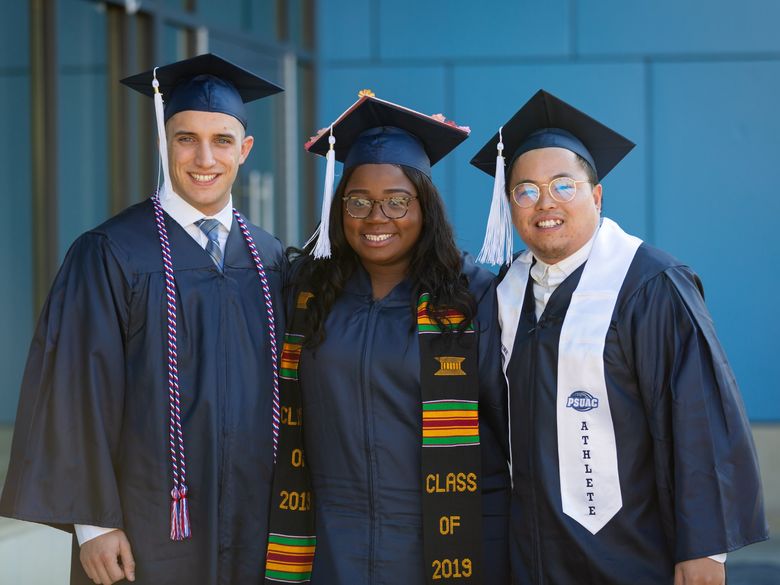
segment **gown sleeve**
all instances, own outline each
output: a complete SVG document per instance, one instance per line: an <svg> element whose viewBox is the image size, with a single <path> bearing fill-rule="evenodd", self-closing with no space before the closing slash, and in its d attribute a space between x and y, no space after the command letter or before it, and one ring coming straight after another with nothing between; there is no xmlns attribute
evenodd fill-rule
<svg viewBox="0 0 780 585"><path fill-rule="evenodd" d="M19 519L44 523L73 532L73 524L82 524L121 529L123 518L115 471L123 411L125 375L124 341L129 309L130 285L128 272L119 258L122 254L102 234L89 233L80 237L70 249L54 282L34 333L24 374L6 483L0 504L0 514Z"/></svg>
<svg viewBox="0 0 780 585"><path fill-rule="evenodd" d="M505 472L508 468L508 425L506 384L501 364L500 335L497 313L496 285L493 281L478 301L477 319L479 323L480 397L480 415L485 428L481 433L489 432L499 450L483 455L493 458L502 465L483 465L487 468L501 469L501 473L495 477L483 477L483 483L486 488L505 488L508 483L508 476Z"/></svg>
<svg viewBox="0 0 780 585"><path fill-rule="evenodd" d="M686 267L672 267L652 279L631 299L618 324L618 336L633 365L652 434L658 496L667 535L674 544L675 562L728 552L768 537L756 452L741 396L733 373L716 335L712 319L706 307L698 278Z"/></svg>
<svg viewBox="0 0 780 585"><path fill-rule="evenodd" d="M485 573L490 583L509 583L509 531L510 485L508 459L508 425L506 384L501 364L500 335L497 316L496 285L493 281L478 300L479 346L480 436L481 440L482 472L483 537L484 541L483 556L484 565L490 569Z"/></svg>

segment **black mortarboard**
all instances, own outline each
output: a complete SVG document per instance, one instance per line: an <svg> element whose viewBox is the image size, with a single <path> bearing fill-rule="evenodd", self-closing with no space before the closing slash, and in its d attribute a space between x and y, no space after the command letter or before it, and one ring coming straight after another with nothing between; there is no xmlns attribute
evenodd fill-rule
<svg viewBox="0 0 780 585"><path fill-rule="evenodd" d="M633 148L635 144L613 130L544 90L540 90L523 105L513 117L502 126L501 130L505 152L510 153L510 165L521 154L530 150L547 147L562 147L577 153L591 164L599 179L603 179ZM471 164L491 175L495 174L496 146L500 139L497 132L471 160Z"/></svg>
<svg viewBox="0 0 780 585"><path fill-rule="evenodd" d="M123 84L150 97L154 96L155 90L152 84L155 74L165 103L164 116L165 121L178 112L190 110L225 113L238 119L246 128L247 118L244 104L283 91L280 87L216 55L209 53L153 69L121 80Z"/></svg>
<svg viewBox="0 0 780 585"><path fill-rule="evenodd" d="M576 153L588 162L600 180L605 177L634 147L634 143L581 111L543 90L539 90L533 97L526 102L510 120L506 122L472 159L471 164L486 173L495 177L493 194L484 243L478 257L479 261L492 264L511 263L513 243L512 238L511 213L505 191L505 171L511 169L516 158L528 151L548 147L564 148ZM509 165L505 165L504 151L511 153Z"/></svg>
<svg viewBox="0 0 780 585"><path fill-rule="evenodd" d="M446 120L442 114L430 116L378 98L369 89L359 92L359 99L329 126L321 130L304 145L307 151L327 157L325 186L320 226L310 240L317 238L317 243L313 251L315 258L330 257L330 244L328 236L329 212L333 194L335 160L343 162L346 169L365 164L398 164L417 169L430 177L431 167L468 137L470 129Z"/></svg>

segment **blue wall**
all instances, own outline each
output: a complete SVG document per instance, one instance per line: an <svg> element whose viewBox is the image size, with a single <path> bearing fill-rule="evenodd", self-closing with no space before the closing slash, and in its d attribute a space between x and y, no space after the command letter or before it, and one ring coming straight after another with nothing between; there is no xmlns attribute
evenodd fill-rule
<svg viewBox="0 0 780 585"><path fill-rule="evenodd" d="M14 2L4 7L0 24L0 112L9 113L2 116L3 130L0 134L0 175L3 179L0 191L0 202L5 210L2 233L6 246L12 246L13 252L0 254L0 306L2 310L0 335L0 424L12 420L16 413L17 391L20 383L34 317L31 294L33 273L32 236L29 228L32 216L31 192L30 91L30 73L28 40L29 18L26 3Z"/></svg>
<svg viewBox="0 0 780 585"><path fill-rule="evenodd" d="M472 129L471 139L436 167L434 177L445 197L462 247L475 253L481 245L491 189L490 179L467 164L473 154L538 88L545 88L628 136L639 145L604 183L605 213L635 234L667 250L695 268L704 281L708 303L742 389L751 420L780 420L780 361L773 332L780 329L780 305L772 298L780 283L777 267L780 251L775 226L780 218L780 193L763 188L764 180L773 180L780 160L780 34L776 33L780 4L772 0L690 0L686 2L671 0L496 0L482 4L467 0L319 0L317 20L320 95L317 127L324 126L356 99L358 89L370 88L380 97L429 113L440 112Z"/></svg>

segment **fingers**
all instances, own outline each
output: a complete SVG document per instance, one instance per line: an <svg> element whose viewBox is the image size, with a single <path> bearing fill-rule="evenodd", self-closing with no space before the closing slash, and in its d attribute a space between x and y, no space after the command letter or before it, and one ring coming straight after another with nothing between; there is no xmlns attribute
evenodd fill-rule
<svg viewBox="0 0 780 585"><path fill-rule="evenodd" d="M96 575L98 578L97 583L101 585L112 585L114 582L110 577L103 563L98 562L95 568Z"/></svg>
<svg viewBox="0 0 780 585"><path fill-rule="evenodd" d="M135 563L129 542L123 534L123 537L120 541L120 552L121 562L125 577L131 582L135 580Z"/></svg>
<svg viewBox="0 0 780 585"><path fill-rule="evenodd" d="M107 551L101 554L102 567L109 579L101 585L110 585L124 578L125 574L123 568L119 565L119 560L115 551Z"/></svg>
<svg viewBox="0 0 780 585"><path fill-rule="evenodd" d="M86 574L96 585L110 585L126 578L131 581L135 581L135 564L130 545L124 533L120 530L115 530L85 542L81 545L80 560Z"/></svg>
<svg viewBox="0 0 780 585"><path fill-rule="evenodd" d="M86 573L87 577L95 583L98 584L100 583L100 578L98 575L95 564L92 557L86 553L85 549L83 547L80 552L80 560L85 573Z"/></svg>
<svg viewBox="0 0 780 585"><path fill-rule="evenodd" d="M124 578L125 574L117 561L115 556L112 561L109 557L99 557L87 560L86 562L82 561L82 565L88 577L97 585L110 585Z"/></svg>
<svg viewBox="0 0 780 585"><path fill-rule="evenodd" d="M685 585L683 571L679 565L676 565L674 575L674 585Z"/></svg>

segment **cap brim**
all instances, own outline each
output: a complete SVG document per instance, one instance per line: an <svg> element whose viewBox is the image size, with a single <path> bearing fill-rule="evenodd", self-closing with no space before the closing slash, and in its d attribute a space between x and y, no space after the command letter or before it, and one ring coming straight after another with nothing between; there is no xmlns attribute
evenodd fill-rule
<svg viewBox="0 0 780 585"><path fill-rule="evenodd" d="M456 126L453 122L442 121L436 118L372 96L363 96L333 122L333 134L336 139L335 148L336 160L343 162L356 139L366 130L379 127L394 127L399 128L417 137L423 145L432 166L466 139L469 135L469 128ZM328 138L330 131L330 126L304 146L310 152L325 156L329 148Z"/></svg>
<svg viewBox="0 0 780 585"><path fill-rule="evenodd" d="M504 146L504 154L509 162L517 150L532 133L543 128L558 128L566 130L578 138L590 152L597 168L595 170L600 179L605 177L635 146L633 142L598 121L544 90L539 90L512 118L503 125L501 132ZM499 133L497 132L469 162L476 167L491 176L495 175L496 156Z"/></svg>
<svg viewBox="0 0 780 585"><path fill-rule="evenodd" d="M197 76L207 74L220 78L229 82L234 86L245 103L272 95L281 92L283 88L227 60L212 53L208 53L157 68L156 75L160 85L160 91L165 96L179 83ZM154 89L152 85L154 69L119 80L123 85L150 97L154 97Z"/></svg>

